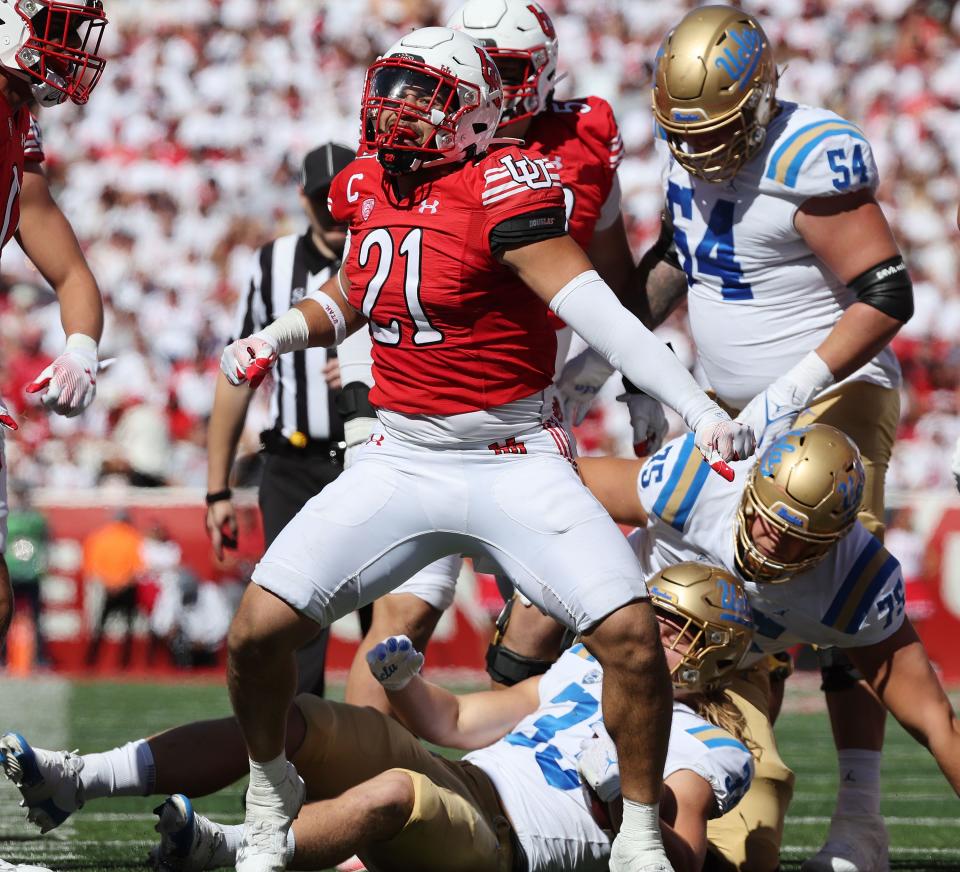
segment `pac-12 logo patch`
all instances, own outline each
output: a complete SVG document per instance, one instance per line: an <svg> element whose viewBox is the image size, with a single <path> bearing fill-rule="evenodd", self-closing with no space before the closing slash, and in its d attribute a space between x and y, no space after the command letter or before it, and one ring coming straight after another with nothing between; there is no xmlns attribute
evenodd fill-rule
<svg viewBox="0 0 960 872"><path fill-rule="evenodd" d="M375 206L375 202L374 198L368 198L362 203L361 210L362 219L365 221L370 217Z"/></svg>

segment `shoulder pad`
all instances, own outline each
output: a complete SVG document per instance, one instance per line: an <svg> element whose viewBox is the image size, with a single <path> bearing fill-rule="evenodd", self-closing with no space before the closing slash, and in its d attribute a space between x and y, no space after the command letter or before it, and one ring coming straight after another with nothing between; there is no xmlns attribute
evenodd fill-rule
<svg viewBox="0 0 960 872"><path fill-rule="evenodd" d="M561 189L561 182L558 170L553 162L548 158L529 153L514 146L508 146L491 152L475 165L481 176L478 186L481 205L486 208L530 191L545 191L551 188ZM549 206L554 204L546 200L538 205ZM563 195L558 193L561 201Z"/></svg>
<svg viewBox="0 0 960 872"><path fill-rule="evenodd" d="M694 434L690 433L666 444L644 464L638 477L638 491L641 502L647 512L680 531L684 530L695 502L710 473L710 468L694 444Z"/></svg>
<svg viewBox="0 0 960 872"><path fill-rule="evenodd" d="M567 116L575 118L577 136L592 151L605 158L611 171L615 171L623 159L624 151L622 139L612 106L605 99L595 96L562 101L551 101L550 111L560 118Z"/></svg>
<svg viewBox="0 0 960 872"><path fill-rule="evenodd" d="M761 184L766 188L805 198L837 195L865 188L873 191L878 185L878 173L870 145L862 131L852 123L827 110L797 107L774 142L770 144Z"/></svg>
<svg viewBox="0 0 960 872"><path fill-rule="evenodd" d="M370 190L370 186L363 183L380 174L381 168L373 155L356 158L335 176L330 186L328 197L328 206L331 216L339 223L349 223L355 214L362 208L361 203L365 198L360 195L360 186Z"/></svg>

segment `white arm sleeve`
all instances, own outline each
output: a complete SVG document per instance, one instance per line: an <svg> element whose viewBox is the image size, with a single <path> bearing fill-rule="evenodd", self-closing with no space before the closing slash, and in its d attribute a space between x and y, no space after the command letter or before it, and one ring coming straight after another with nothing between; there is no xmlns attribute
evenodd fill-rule
<svg viewBox="0 0 960 872"><path fill-rule="evenodd" d="M701 417L718 409L717 405L708 398L670 349L637 320L616 298L613 292L593 269L577 276L564 286L550 302L550 308L638 388L674 409L694 433Z"/></svg>
<svg viewBox="0 0 960 872"><path fill-rule="evenodd" d="M362 382L369 387L373 387L372 366L372 344L369 330L365 327L359 329L338 346L337 350L341 376L341 383L345 385L355 382Z"/></svg>

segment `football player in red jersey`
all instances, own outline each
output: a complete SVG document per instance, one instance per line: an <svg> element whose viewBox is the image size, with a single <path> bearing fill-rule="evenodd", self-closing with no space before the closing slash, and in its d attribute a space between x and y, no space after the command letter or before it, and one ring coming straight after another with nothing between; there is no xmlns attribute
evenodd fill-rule
<svg viewBox="0 0 960 872"><path fill-rule="evenodd" d="M623 144L612 107L604 99L594 96L559 102L554 99L559 49L556 31L548 14L533 0L467 0L451 17L447 24L482 43L501 74L504 106L497 134L521 139L524 151L544 157L562 182L569 234L585 251L601 277L617 293L635 267L623 221L617 170L623 155ZM365 653L381 638L395 633L409 636L421 649L426 645L444 611L452 603L461 564L459 557L438 561L374 604L373 622L354 659L347 685L347 701L389 710L387 698L366 667ZM488 670L497 685L510 685L547 670L563 644L564 628L542 617L527 601L518 599L488 653ZM630 408L638 456L657 451L668 426L661 405L643 394L623 394ZM558 328L557 373L562 369L573 332L551 313L550 318Z"/></svg>
<svg viewBox="0 0 960 872"><path fill-rule="evenodd" d="M556 338L545 304L638 385L679 411L705 457L723 461L753 453L752 431L733 422L703 393L671 352L625 311L567 231L562 186L547 159L510 146L492 150L502 107L499 73L479 42L448 28L424 28L403 38L368 70L362 112L364 144L375 154L357 159L340 173L331 187L331 215L349 225L350 241L340 273L264 330L227 346L220 365L232 382L258 385L281 353L313 345L332 345L367 322L372 335L377 426L348 471L304 508L275 541L254 572L229 634L229 688L251 760L244 838L238 853L238 872L285 869L285 835L303 800L303 784L284 756L285 715L296 684L293 650L334 619L386 592L433 560L453 552L487 557L505 568L532 602L579 632L604 669L603 712L620 753L625 822L612 849L611 870L670 870L660 839L657 806L669 724L670 684L640 568L615 524L583 487L576 471L571 440L553 418L545 392L553 379Z"/></svg>
<svg viewBox="0 0 960 872"><path fill-rule="evenodd" d="M68 416L79 414L94 397L98 342L102 329L102 305L98 288L71 227L51 196L41 164L43 156L39 130L31 115L31 105L54 106L68 99L84 104L102 72L104 60L96 54L106 21L100 0L83 3L51 2L45 0L4 0L0 5L0 128L9 132L0 149L0 248L14 236L32 262L57 294L67 341L65 351L26 388L54 412ZM6 568L0 554L0 645L13 613ZM6 465L3 459L3 432L0 428L0 505L6 506ZM0 399L0 424L9 429L17 429L14 421ZM0 529L0 553L6 541L5 513Z"/></svg>

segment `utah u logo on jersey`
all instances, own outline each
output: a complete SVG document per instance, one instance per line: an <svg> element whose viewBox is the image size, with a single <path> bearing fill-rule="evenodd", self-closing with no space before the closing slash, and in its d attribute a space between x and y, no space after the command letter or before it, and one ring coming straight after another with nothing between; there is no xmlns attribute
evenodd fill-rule
<svg viewBox="0 0 960 872"><path fill-rule="evenodd" d="M506 155L501 158L501 162L508 170L513 179L518 183L535 190L549 187L554 183L548 168L548 158L535 158L523 157L518 160L510 155Z"/></svg>

